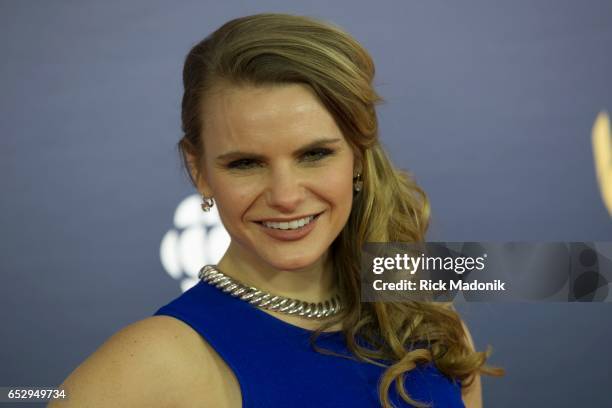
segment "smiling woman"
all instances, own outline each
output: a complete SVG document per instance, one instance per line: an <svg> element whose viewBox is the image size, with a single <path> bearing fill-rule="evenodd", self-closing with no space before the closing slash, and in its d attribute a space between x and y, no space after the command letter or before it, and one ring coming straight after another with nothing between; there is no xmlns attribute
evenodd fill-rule
<svg viewBox="0 0 612 408"><path fill-rule="evenodd" d="M273 293L291 291L302 297L317 299L334 291L333 274L327 251L346 223L350 213L353 199L353 176L360 169L354 169L354 153L330 113L306 85L298 84L244 86L238 87L225 84L207 96L203 103L202 155L188 156L200 192L216 201L222 221L232 239L228 250L219 264L219 269L231 271L241 279L257 287L275 286L267 288ZM303 283L291 290L297 273ZM302 220L303 226L294 225Z"/></svg>
<svg viewBox="0 0 612 408"><path fill-rule="evenodd" d="M203 266L198 284L156 312L155 316L122 329L71 374L64 384L71 398L63 406L367 407L390 406L479 407L481 402L479 373L501 374L484 365L488 353L475 351L469 332L452 306L438 303L362 303L360 297L360 250L365 241L423 242L429 223L428 198L409 175L394 167L379 143L375 104L382 101L373 88L374 66L368 52L339 27L310 18L281 14L260 14L231 20L191 49L185 62L182 119L184 135L179 145L187 172L202 197L205 211L215 204L232 243L218 264Z"/></svg>

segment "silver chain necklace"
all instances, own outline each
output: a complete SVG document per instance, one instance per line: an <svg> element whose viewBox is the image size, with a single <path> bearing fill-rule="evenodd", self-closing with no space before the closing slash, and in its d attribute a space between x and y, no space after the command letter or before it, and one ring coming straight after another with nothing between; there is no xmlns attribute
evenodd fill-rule
<svg viewBox="0 0 612 408"><path fill-rule="evenodd" d="M198 276L201 280L231 295L258 307L286 314L302 316L313 319L321 319L337 315L342 308L339 296L337 295L325 302L313 303L271 294L262 290L244 284L224 274L214 265L206 265L200 269Z"/></svg>

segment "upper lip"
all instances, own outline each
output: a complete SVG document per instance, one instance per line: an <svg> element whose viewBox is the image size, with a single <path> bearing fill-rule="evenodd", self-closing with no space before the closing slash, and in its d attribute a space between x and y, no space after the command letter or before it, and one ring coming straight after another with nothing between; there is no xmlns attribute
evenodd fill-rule
<svg viewBox="0 0 612 408"><path fill-rule="evenodd" d="M305 215L289 218L268 218L255 221L257 222L287 222L296 221L305 218L318 215L321 213L314 213L312 214Z"/></svg>

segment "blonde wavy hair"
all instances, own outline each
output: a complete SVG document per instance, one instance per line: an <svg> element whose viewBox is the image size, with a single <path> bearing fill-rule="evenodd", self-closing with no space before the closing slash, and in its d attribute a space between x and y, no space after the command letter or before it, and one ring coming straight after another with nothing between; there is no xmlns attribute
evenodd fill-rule
<svg viewBox="0 0 612 408"><path fill-rule="evenodd" d="M325 329L341 322L347 346L356 359L378 365L386 368L379 382L379 397L382 407L392 407L389 397L389 388L394 382L398 394L407 402L420 407L427 405L409 397L404 387L404 375L422 363L433 362L442 373L468 386L478 373L501 375L502 370L484 366L490 352L476 352L471 349L460 318L451 305L431 302L361 303L360 255L364 242L423 242L429 224L430 208L427 196L410 174L396 169L379 143L375 105L383 101L373 88L374 64L368 52L344 30L332 24L309 17L272 13L265 13L234 19L226 23L192 48L186 58L183 71L182 128L184 135L178 145L184 166L193 184L197 185L191 172L188 157L197 157L195 165L199 170L203 155L201 110L206 94L222 84L265 86L298 83L310 86L335 119L362 166L363 190L355 197L349 220L332 245L333 261L337 285L345 305L344 313L325 324L313 333L311 344L318 352L337 355L316 345L316 340ZM359 336L371 345L366 348L356 342ZM428 347L420 348L414 345L424 342Z"/></svg>

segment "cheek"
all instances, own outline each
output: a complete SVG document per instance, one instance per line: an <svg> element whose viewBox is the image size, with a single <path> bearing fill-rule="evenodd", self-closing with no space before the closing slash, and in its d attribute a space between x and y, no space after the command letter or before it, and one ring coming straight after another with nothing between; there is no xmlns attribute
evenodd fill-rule
<svg viewBox="0 0 612 408"><path fill-rule="evenodd" d="M233 178L228 178L220 177L211 181L211 187L213 190L220 214L224 218L234 220L241 217L244 212L252 203L253 191L253 183L243 183Z"/></svg>
<svg viewBox="0 0 612 408"><path fill-rule="evenodd" d="M329 198L336 206L343 207L351 205L353 197L353 191L352 172L350 168L348 169L335 169L337 170L327 172L320 180L322 180L321 188L323 189L325 196Z"/></svg>

